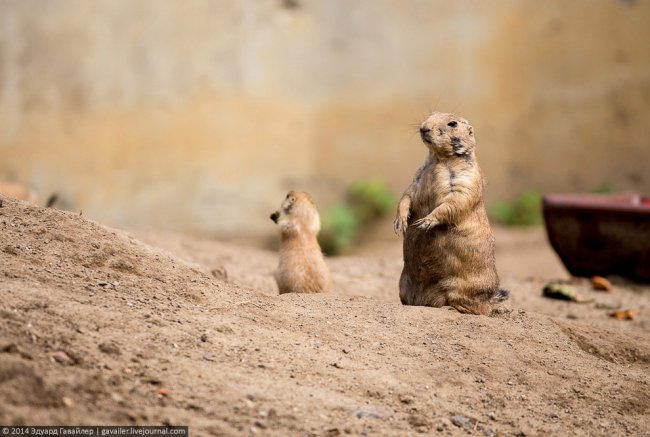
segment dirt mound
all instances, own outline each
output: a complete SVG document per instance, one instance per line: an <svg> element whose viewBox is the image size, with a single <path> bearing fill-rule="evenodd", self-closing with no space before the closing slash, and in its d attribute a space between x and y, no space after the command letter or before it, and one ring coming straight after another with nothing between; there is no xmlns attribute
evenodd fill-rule
<svg viewBox="0 0 650 437"><path fill-rule="evenodd" d="M647 297L624 288L599 303L636 304L639 318L628 323L610 319L599 306L542 301L532 282L505 279L512 293L513 312L499 318L465 316L442 309L402 307L395 292L400 258L364 256L330 260L335 290L328 295L277 295L270 274L275 267L275 253L179 235L141 233L137 235L170 251L157 248L74 214L39 208L4 198L0 213L0 422L7 424L187 424L194 435L406 435L424 433L450 435L564 435L639 435L650 432L649 409Z"/></svg>
<svg viewBox="0 0 650 437"><path fill-rule="evenodd" d="M626 363L635 363L650 364L650 345L646 338L637 335L628 333L624 335L613 331L591 326L584 326L565 323L560 325L565 333L583 350L598 357L613 363L625 364Z"/></svg>

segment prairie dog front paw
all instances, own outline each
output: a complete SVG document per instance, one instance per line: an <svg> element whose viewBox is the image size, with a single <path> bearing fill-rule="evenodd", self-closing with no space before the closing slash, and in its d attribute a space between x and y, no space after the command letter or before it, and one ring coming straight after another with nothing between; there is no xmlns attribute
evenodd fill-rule
<svg viewBox="0 0 650 437"><path fill-rule="evenodd" d="M438 220L434 218L431 218L427 216L414 222L413 225L417 227L422 230L428 230L432 229L439 224Z"/></svg>

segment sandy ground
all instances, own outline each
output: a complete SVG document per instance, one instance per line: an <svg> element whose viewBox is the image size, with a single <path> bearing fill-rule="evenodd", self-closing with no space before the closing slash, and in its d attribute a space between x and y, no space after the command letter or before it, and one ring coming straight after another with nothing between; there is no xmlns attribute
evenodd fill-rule
<svg viewBox="0 0 650 437"><path fill-rule="evenodd" d="M277 257L273 251L249 245L160 232L124 232L104 227L76 214L43 209L0 196L0 424L160 424L189 425L191 435L488 435L650 435L649 288L617 281L613 293L591 291L587 281L575 285L591 303L556 302L540 296L544 281L567 275L546 245L542 231L497 230L499 268L505 287L511 291L510 313L497 317L467 316L443 309L401 306L397 296L397 280L401 267L399 242L389 232L377 234L349 256L328 260L333 274L333 292L320 295L278 295L272 277ZM633 321L619 321L607 316L612 308L635 308L638 315Z"/></svg>

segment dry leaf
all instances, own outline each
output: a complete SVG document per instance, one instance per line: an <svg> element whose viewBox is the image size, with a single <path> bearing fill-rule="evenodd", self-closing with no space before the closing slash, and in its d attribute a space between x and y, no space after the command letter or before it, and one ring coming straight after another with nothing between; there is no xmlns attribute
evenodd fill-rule
<svg viewBox="0 0 650 437"><path fill-rule="evenodd" d="M543 296L554 299L565 300L577 302L578 300L578 295L576 291L570 286L566 284L562 283L548 283L543 289Z"/></svg>
<svg viewBox="0 0 650 437"><path fill-rule="evenodd" d="M610 312L610 316L618 320L633 320L636 315L636 311L633 309L629 309L625 310L616 310L611 313Z"/></svg>
<svg viewBox="0 0 650 437"><path fill-rule="evenodd" d="M614 289L613 288L611 284L606 278L599 276L593 276L591 279L592 285L594 290L600 290L610 292Z"/></svg>

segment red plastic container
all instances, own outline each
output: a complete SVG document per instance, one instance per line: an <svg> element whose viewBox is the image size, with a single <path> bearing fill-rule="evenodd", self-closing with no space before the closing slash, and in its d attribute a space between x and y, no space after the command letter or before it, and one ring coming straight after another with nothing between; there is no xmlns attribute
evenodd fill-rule
<svg viewBox="0 0 650 437"><path fill-rule="evenodd" d="M635 194L609 194L605 195L589 194L552 194L543 197L543 211L548 238L552 246L570 273L576 276L608 275L613 274L625 277L636 281L650 283L650 198Z"/></svg>

